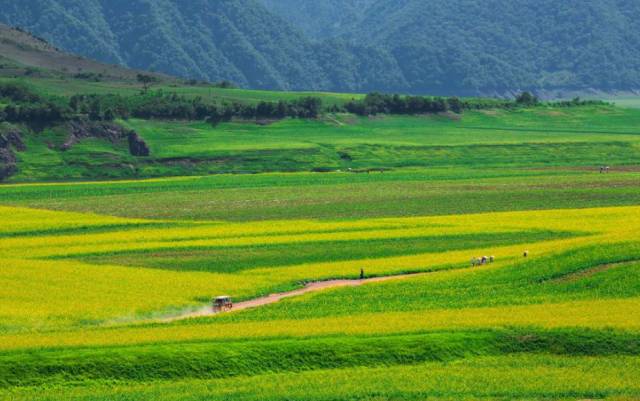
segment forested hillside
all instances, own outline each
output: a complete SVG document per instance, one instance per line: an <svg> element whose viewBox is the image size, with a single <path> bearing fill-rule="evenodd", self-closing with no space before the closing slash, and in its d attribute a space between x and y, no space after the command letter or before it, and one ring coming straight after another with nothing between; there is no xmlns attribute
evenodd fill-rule
<svg viewBox="0 0 640 401"><path fill-rule="evenodd" d="M517 87L553 89L554 88L615 90L640 87L640 3L632 0L507 0L429 0L407 0L400 2L393 0L381 0L368 10L365 18L346 35L350 38L363 43L373 43L389 50L400 63L403 77L415 88L457 92L472 88L482 90L507 90Z"/></svg>
<svg viewBox="0 0 640 401"><path fill-rule="evenodd" d="M156 0L33 0L26 2L0 0L0 22L20 26L43 37L61 48L103 61L210 81L230 80L244 87L267 89L299 89L353 92L386 91L442 95L507 94L521 90L544 91L615 91L640 89L640 3L633 0L542 0L534 2L530 0L347 0L343 1L277 0Z"/></svg>
<svg viewBox="0 0 640 401"><path fill-rule="evenodd" d="M325 39L339 35L361 21L369 9L377 0L324 0L320 1L314 0L261 0L264 5L276 14L282 16L294 25L299 28L313 39Z"/></svg>
<svg viewBox="0 0 640 401"><path fill-rule="evenodd" d="M0 18L6 23L23 27L45 38L54 44L70 51L103 61L212 81L227 79L244 86L260 88L285 88L300 86L312 76L322 74L317 65L311 61L311 50L297 31L268 13L252 0L230 0L224 1L194 0L186 2L166 0L36 0L26 2L2 0Z"/></svg>

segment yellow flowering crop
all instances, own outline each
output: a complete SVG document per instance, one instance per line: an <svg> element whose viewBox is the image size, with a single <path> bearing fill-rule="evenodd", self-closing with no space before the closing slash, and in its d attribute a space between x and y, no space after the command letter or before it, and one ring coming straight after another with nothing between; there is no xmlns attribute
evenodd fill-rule
<svg viewBox="0 0 640 401"><path fill-rule="evenodd" d="M82 323L128 321L142 315L161 314L173 309L195 307L211 296L227 293L239 299L254 296L303 281L340 277L354 277L364 265L370 275L454 268L458 269L434 276L432 280L453 279L457 275L470 273L467 267L471 256L492 254L499 262L482 269L498 269L521 255L525 248L537 256L601 242L613 243L627 241L640 233L640 207L629 207L474 214L458 216L390 218L332 222L306 220L241 223L153 221L0 206L0 301L0 329L72 327ZM302 263L294 266L251 267L235 273L217 273L168 270L110 265L96 265L80 261L83 254L109 254L126 251L149 252L159 249L181 249L217 247L258 246L382 239L402 239L454 235L479 235L532 230L575 232L576 236L516 245L501 245L487 249L470 246L461 250L424 252L417 254L335 261Z"/></svg>

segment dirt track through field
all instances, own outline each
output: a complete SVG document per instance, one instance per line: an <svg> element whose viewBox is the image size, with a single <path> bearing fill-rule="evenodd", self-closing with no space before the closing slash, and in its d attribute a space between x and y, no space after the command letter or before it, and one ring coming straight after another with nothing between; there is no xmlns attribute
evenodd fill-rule
<svg viewBox="0 0 640 401"><path fill-rule="evenodd" d="M602 264L591 268L578 271L573 273L567 274L550 281L557 283L567 283L576 282L582 279L588 278L598 273L610 270L616 268L630 265L631 264L636 264L640 262L639 260L632 260L623 262Z"/></svg>
<svg viewBox="0 0 640 401"><path fill-rule="evenodd" d="M308 293L321 291L327 289L343 287L355 287L370 283L383 282L417 277L425 275L430 273L413 273L408 274L349 280L345 279L341 280L331 280L308 283L302 288L286 292L278 293L242 302L235 303L231 311L236 311L259 307L270 304L276 303L283 299L302 295ZM220 312L214 311L210 305L197 310L163 319L162 322L170 322L192 318L203 317L210 316L227 312Z"/></svg>

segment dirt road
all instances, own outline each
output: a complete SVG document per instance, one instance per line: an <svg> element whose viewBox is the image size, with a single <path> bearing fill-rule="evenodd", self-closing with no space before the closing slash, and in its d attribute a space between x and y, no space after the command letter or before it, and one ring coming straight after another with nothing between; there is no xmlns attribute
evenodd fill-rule
<svg viewBox="0 0 640 401"><path fill-rule="evenodd" d="M383 282L418 277L429 273L416 273L414 274L408 274L361 279L349 280L334 280L314 282L306 284L303 288L281 293L277 293L262 297L242 302L234 303L232 311L236 311L254 308L278 302L283 299L302 295L307 293L321 291L326 289L342 287L354 287L370 283ZM214 312L210 304L198 310L186 312L178 315L163 319L162 322L170 322L192 318L203 317L210 316L226 312Z"/></svg>

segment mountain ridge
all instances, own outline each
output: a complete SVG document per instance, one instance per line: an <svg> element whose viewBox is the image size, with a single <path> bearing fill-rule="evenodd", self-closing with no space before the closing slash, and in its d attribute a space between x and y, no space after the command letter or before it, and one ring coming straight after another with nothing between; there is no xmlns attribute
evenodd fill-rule
<svg viewBox="0 0 640 401"><path fill-rule="evenodd" d="M570 0L562 3L546 0L534 4L527 0L431 0L427 2L416 0L328 0L324 2L305 0L196 0L185 2L174 0L35 0L19 3L12 0L0 0L0 22L20 26L41 36L60 48L104 62L210 81L230 80L242 87L260 89L359 92L375 91L441 95L481 95L502 96L525 90L542 93L634 91L640 87L640 6L629 0Z"/></svg>

